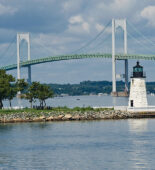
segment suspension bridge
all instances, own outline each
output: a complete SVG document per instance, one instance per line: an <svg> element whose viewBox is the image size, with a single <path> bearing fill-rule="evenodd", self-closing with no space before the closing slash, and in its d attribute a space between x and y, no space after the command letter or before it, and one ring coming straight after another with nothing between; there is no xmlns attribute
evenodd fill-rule
<svg viewBox="0 0 155 170"><path fill-rule="evenodd" d="M28 69L28 82L31 83L31 66L39 64L43 64L43 63L60 61L65 60L74 60L90 58L111 58L112 60L112 94L116 96L117 96L116 85L116 61L119 60L124 60L125 62L124 79L125 77L125 92L128 92L128 61L129 59L146 60L155 60L155 55L151 54L149 55L129 54L127 51L127 35L131 37L135 41L139 43L141 43L139 40L134 37L128 32L127 31L127 23L125 19L120 20L122 19L117 20L113 19L112 22L112 39L111 43L112 49L112 53L96 52L95 53L91 52L94 47L97 46L102 46L104 42L106 42L107 37L103 39L96 45L92 44L96 41L101 37L101 35L105 33L107 28L109 28L110 23L108 23L104 29L94 38L79 49L75 51L70 54L53 56L37 58L36 59L32 59L30 53L30 38L29 33L17 33L17 63L10 64L1 66L0 69L3 69L7 71L17 69L17 78L20 79L21 77L21 73L20 71L21 67L27 67ZM124 32L123 38L124 42L124 52L119 54L116 54L115 49L115 34L118 27L122 28ZM25 61L21 60L20 52L21 48L21 44L22 40L24 40L28 43L27 50L27 54L28 56ZM138 32L140 36L144 38L145 42L148 42L154 45L155 45L150 39L148 39L134 28L134 30ZM143 48L149 48L144 44L143 44ZM9 45L6 51L10 48L11 45ZM87 49L87 52L85 52L85 49ZM87 48L90 47L90 49Z"/></svg>

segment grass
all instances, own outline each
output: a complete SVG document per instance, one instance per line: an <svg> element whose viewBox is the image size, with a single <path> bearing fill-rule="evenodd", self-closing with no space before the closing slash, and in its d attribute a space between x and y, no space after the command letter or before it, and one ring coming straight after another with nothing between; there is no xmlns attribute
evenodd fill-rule
<svg viewBox="0 0 155 170"><path fill-rule="evenodd" d="M48 113L52 111L57 112L61 112L61 111L65 113L69 112L71 113L76 111L79 112L93 111L95 112L109 110L115 110L112 108L99 108L95 109L91 107L81 107L69 108L65 106L66 107L55 107L51 109L47 110L48 109L40 110L27 108L21 109L16 109L18 110L12 109L6 109L2 110L1 108L0 112L1 116L3 114L7 114L22 113L31 113L36 114L34 113L38 114L41 113L45 112L43 113Z"/></svg>

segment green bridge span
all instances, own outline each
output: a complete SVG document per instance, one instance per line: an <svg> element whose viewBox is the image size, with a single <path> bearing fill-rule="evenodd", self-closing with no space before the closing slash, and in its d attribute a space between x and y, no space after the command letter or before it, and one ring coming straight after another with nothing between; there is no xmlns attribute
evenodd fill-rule
<svg viewBox="0 0 155 170"><path fill-rule="evenodd" d="M44 58L34 59L36 60L31 60L23 62L20 63L21 68L22 67L26 67L32 65L40 64L50 62L60 61L65 60L80 59L93 58L112 58L112 54L75 54L71 55L66 55L56 56L52 56ZM155 60L155 55L140 55L126 54L128 55L120 54L116 54L115 57L117 60L130 59L137 59L142 60L140 59L147 60ZM7 71L17 69L17 64L11 64L13 65L9 65L1 67L0 68L1 69L5 70Z"/></svg>

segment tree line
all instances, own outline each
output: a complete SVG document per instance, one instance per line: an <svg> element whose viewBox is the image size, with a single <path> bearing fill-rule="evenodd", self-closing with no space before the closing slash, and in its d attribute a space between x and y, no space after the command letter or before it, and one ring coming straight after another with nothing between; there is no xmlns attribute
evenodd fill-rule
<svg viewBox="0 0 155 170"><path fill-rule="evenodd" d="M109 95L111 94L112 88L112 82L110 81L84 81L77 84L47 84L53 89L55 96L58 96L62 94L67 94L71 96L82 95L88 95L92 94L105 93ZM148 94L149 93L155 93L155 82L146 82L146 86ZM122 81L117 81L117 91L124 91L125 83ZM128 85L130 90L130 82Z"/></svg>
<svg viewBox="0 0 155 170"><path fill-rule="evenodd" d="M38 100L40 104L40 108L41 106L42 108L46 106L46 99L51 98L52 98L54 94L52 90L48 85L42 84L38 82L32 82L32 83L30 86L24 79L16 80L12 75L8 74L7 74L5 70L0 70L0 109L4 108L3 107L3 101L8 99L10 107L12 107L12 103L11 102L13 98L17 95L17 93L19 94L21 98L27 99L30 103L32 109L32 103L37 101Z"/></svg>

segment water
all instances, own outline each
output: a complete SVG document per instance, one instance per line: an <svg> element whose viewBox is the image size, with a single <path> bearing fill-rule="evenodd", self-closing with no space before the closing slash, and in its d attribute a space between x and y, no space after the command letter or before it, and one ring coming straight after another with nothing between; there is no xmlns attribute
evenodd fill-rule
<svg viewBox="0 0 155 170"><path fill-rule="evenodd" d="M110 120L96 121L62 122L29 123L0 124L0 170L7 169L35 169L70 170L77 170L82 169L82 170L123 169L154 169L155 165L154 161L155 157L155 119L131 119L129 120L118 120L114 121ZM128 98L123 97L113 98L110 96L77 96L71 97L59 97L48 100L46 104L53 106L66 106L70 107L81 106L103 106L126 105L128 104ZM155 96L148 96L148 101L150 105L155 105ZM23 106L29 106L29 102L22 101ZM15 106L17 102L15 98L13 103ZM5 102L6 106L7 102Z"/></svg>
<svg viewBox="0 0 155 170"><path fill-rule="evenodd" d="M61 97L57 97L50 99L47 100L47 105L50 106L56 107L59 106L66 106L71 108L73 107L80 106L78 107L95 106L100 106L98 107L105 106L127 106L128 104L128 97L114 97L107 95L109 96L97 96L93 95L95 96L71 96ZM151 105L155 105L155 96L152 96L148 95L148 104ZM22 100L21 103L22 106L26 107L30 107L30 105L27 100ZM18 102L16 98L12 101L12 105L15 106L19 105L18 104ZM4 106L8 106L8 101L4 101ZM33 104L36 105L40 104L37 102Z"/></svg>
<svg viewBox="0 0 155 170"><path fill-rule="evenodd" d="M37 169L72 170L88 170L117 169L154 169L155 165L154 161L155 157L155 119L134 119L136 120L99 121L59 122L37 123L0 124L0 169Z"/></svg>

